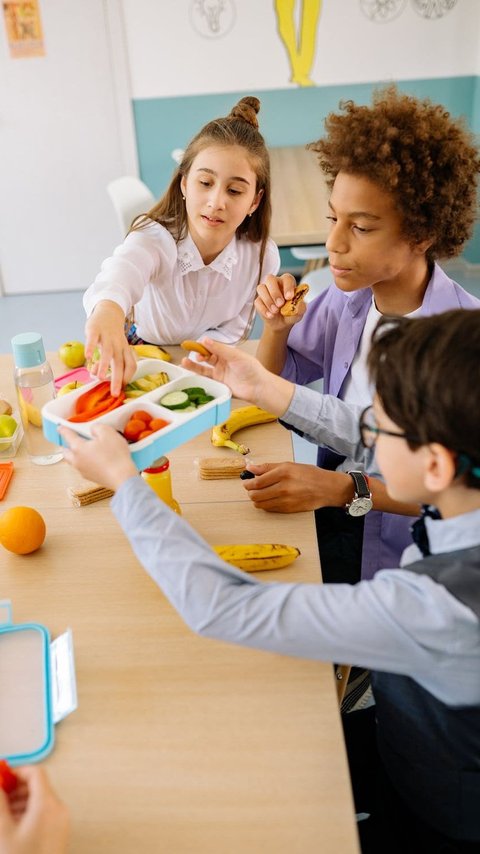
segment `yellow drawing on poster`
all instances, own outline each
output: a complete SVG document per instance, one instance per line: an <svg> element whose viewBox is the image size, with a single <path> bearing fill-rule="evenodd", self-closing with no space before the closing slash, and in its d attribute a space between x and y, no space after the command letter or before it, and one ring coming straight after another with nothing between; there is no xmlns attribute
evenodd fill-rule
<svg viewBox="0 0 480 854"><path fill-rule="evenodd" d="M43 36L38 0L29 0L29 2L17 2L17 0L3 0L3 9L5 25L11 58L18 58L45 56Z"/></svg>
<svg viewBox="0 0 480 854"><path fill-rule="evenodd" d="M300 86L311 86L315 85L310 76L315 54L317 26L323 0L300 0L301 5L298 26L298 37L296 31L295 10L296 0L275 0L275 9L277 17L278 31L287 50L291 68L291 82L296 83Z"/></svg>

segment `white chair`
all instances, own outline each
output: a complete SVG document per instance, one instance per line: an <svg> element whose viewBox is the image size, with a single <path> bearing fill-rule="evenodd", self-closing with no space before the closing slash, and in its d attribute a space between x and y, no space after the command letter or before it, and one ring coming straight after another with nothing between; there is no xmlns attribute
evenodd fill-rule
<svg viewBox="0 0 480 854"><path fill-rule="evenodd" d="M333 283L333 276L327 263L327 266L313 269L309 272L302 275L300 282L308 284L310 289L305 298L306 303L310 302Z"/></svg>
<svg viewBox="0 0 480 854"><path fill-rule="evenodd" d="M144 213L151 209L156 201L155 197L148 187L139 178L132 176L122 176L110 182L107 186L107 191L112 202L123 237L125 236L129 229L134 218L140 214Z"/></svg>
<svg viewBox="0 0 480 854"><path fill-rule="evenodd" d="M183 158L184 154L184 149L180 148L176 148L171 151L171 156L175 163L178 165L180 164Z"/></svg>
<svg viewBox="0 0 480 854"><path fill-rule="evenodd" d="M324 245L306 245L302 246L293 246L289 249L291 253L296 259L305 261L305 263L302 275L304 275L312 270L321 268L328 263L328 251Z"/></svg>

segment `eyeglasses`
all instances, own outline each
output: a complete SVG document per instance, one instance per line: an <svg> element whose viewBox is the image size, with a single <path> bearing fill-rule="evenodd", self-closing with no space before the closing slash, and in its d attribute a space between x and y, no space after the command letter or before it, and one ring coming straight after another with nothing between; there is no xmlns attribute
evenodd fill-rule
<svg viewBox="0 0 480 854"><path fill-rule="evenodd" d="M421 445L424 442L418 438L402 432L395 432L379 428L377 424L373 406L371 405L362 410L359 420L359 426L361 443L365 448L369 449L373 448L379 435L384 435L401 438L413 443Z"/></svg>

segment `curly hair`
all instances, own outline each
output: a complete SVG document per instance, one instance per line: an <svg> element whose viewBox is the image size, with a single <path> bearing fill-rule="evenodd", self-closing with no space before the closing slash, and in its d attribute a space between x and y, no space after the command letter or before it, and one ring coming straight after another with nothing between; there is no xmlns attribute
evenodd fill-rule
<svg viewBox="0 0 480 854"><path fill-rule="evenodd" d="M459 254L465 242L471 235L477 212L477 176L480 171L480 155L473 136L461 119L454 120L443 106L400 93L394 85L374 92L373 106L360 106L349 100L339 102L342 113L330 113L325 120L326 136L306 146L318 153L320 166L331 188L339 171L368 178L394 197L396 206L402 218L402 235L412 246L427 239L433 241L427 253L428 260L452 257Z"/></svg>

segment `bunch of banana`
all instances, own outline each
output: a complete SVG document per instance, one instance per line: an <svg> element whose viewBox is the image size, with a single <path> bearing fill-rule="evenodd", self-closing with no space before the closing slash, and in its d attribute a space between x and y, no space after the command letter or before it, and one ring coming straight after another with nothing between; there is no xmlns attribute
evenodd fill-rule
<svg viewBox="0 0 480 854"><path fill-rule="evenodd" d="M136 398L169 382L170 378L167 373L162 371L156 374L148 374L133 381L126 385L124 389L127 398Z"/></svg>
<svg viewBox="0 0 480 854"><path fill-rule="evenodd" d="M251 572L280 569L289 565L300 555L300 550L295 547L279 544L251 544L245 545L236 544L228 545L213 546L214 550L220 558L238 568Z"/></svg>
<svg viewBox="0 0 480 854"><path fill-rule="evenodd" d="M154 358L169 362L172 361L171 355L163 348L158 345L148 344L136 344L130 346L137 358Z"/></svg>
<svg viewBox="0 0 480 854"><path fill-rule="evenodd" d="M211 443L215 446L220 447L225 446L237 451L242 454L249 454L249 448L232 440L232 435L239 430L248 427L277 420L277 416L253 405L249 406L240 407L232 411L228 419L222 423L213 427L211 437Z"/></svg>

